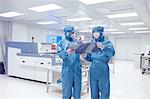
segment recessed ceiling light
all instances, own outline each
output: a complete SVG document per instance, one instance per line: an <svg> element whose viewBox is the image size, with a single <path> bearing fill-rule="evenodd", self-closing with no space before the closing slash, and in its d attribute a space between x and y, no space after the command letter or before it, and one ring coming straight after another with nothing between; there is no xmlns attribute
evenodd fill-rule
<svg viewBox="0 0 150 99"><path fill-rule="evenodd" d="M147 30L149 28L146 27L142 27L144 28L129 28L129 30Z"/></svg>
<svg viewBox="0 0 150 99"><path fill-rule="evenodd" d="M114 31L118 31L118 29L106 29L103 31L107 32Z"/></svg>
<svg viewBox="0 0 150 99"><path fill-rule="evenodd" d="M108 18L120 18L129 17L138 16L136 12L132 12L134 13L127 13L117 14L111 15L107 15Z"/></svg>
<svg viewBox="0 0 150 99"><path fill-rule="evenodd" d="M75 27L73 28L78 29L80 27ZM64 29L64 27L60 27L63 29Z"/></svg>
<svg viewBox="0 0 150 99"><path fill-rule="evenodd" d="M150 31L134 31L134 33L150 33Z"/></svg>
<svg viewBox="0 0 150 99"><path fill-rule="evenodd" d="M92 32L92 30L81 30L78 32Z"/></svg>
<svg viewBox="0 0 150 99"><path fill-rule="evenodd" d="M127 26L138 25L144 25L144 23L142 22L131 22L129 23L121 23L119 24L123 26Z"/></svg>
<svg viewBox="0 0 150 99"><path fill-rule="evenodd" d="M57 24L59 22L53 21L49 21L45 22L39 22L36 24L44 25L53 24Z"/></svg>
<svg viewBox="0 0 150 99"><path fill-rule="evenodd" d="M17 12L7 12L5 13L0 14L1 17L7 17L5 18L15 17L23 15L25 15Z"/></svg>
<svg viewBox="0 0 150 99"><path fill-rule="evenodd" d="M72 22L79 21L88 21L93 19L86 17L82 17L80 18L74 18L68 19L66 20Z"/></svg>
<svg viewBox="0 0 150 99"><path fill-rule="evenodd" d="M117 1L115 0L78 0L81 2L87 5L91 4L104 3L104 2Z"/></svg>
<svg viewBox="0 0 150 99"><path fill-rule="evenodd" d="M92 28L98 26L107 27L109 25L103 24L98 24L96 25L91 25L87 26Z"/></svg>
<svg viewBox="0 0 150 99"><path fill-rule="evenodd" d="M27 9L32 10L38 12L44 12L54 10L62 9L62 7L58 5L54 4L48 4L46 5L38 6L30 8Z"/></svg>
<svg viewBox="0 0 150 99"><path fill-rule="evenodd" d="M126 32L110 32L110 34L124 34Z"/></svg>

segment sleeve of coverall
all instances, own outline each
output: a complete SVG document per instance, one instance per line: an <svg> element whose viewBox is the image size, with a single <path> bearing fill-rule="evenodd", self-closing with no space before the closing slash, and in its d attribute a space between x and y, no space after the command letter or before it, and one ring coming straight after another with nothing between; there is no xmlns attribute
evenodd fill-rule
<svg viewBox="0 0 150 99"><path fill-rule="evenodd" d="M63 48L62 42L61 40L58 44L57 51L58 49L57 53L60 58L64 60L65 60L68 55L65 49L66 48Z"/></svg>
<svg viewBox="0 0 150 99"><path fill-rule="evenodd" d="M105 48L103 50L103 54L104 54L109 58L110 58L115 55L115 51L113 45L111 41L107 41L109 42L106 42Z"/></svg>

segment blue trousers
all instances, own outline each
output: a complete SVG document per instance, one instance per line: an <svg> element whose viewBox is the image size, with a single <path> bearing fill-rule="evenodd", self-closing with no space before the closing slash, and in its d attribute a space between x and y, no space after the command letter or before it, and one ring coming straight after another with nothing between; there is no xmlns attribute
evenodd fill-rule
<svg viewBox="0 0 150 99"><path fill-rule="evenodd" d="M63 99L71 99L72 95L72 90L73 92L74 99L81 99L81 69L77 70L79 69L75 70L65 71L62 72L62 76L63 90Z"/></svg>
<svg viewBox="0 0 150 99"><path fill-rule="evenodd" d="M92 67L90 70L90 80L91 94L91 99L109 99L110 93L110 85L109 72L109 68L103 69L104 70L99 70L99 69L98 67L95 71L95 67L94 70ZM100 72L97 72L98 71Z"/></svg>

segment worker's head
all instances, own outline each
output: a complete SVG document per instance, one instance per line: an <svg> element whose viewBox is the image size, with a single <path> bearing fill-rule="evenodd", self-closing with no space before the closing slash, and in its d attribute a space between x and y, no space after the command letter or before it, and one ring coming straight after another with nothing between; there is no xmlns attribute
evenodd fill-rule
<svg viewBox="0 0 150 99"><path fill-rule="evenodd" d="M67 40L72 41L74 37L74 27L69 25L68 25L66 26L65 26L64 30L65 36Z"/></svg>
<svg viewBox="0 0 150 99"><path fill-rule="evenodd" d="M95 26L97 27L92 28L92 34L93 38L97 41L101 41L104 40L104 36L103 35L104 31L104 27L99 26Z"/></svg>

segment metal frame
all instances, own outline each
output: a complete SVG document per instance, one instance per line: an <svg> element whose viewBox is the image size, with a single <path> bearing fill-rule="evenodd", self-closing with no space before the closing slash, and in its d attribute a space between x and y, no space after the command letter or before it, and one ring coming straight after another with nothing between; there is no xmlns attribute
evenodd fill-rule
<svg viewBox="0 0 150 99"><path fill-rule="evenodd" d="M47 68L47 77L46 88L46 92L49 93L49 87L53 87L51 85L53 84L49 82L49 75L50 71L61 72L61 69L60 68L56 68L56 66L49 66L51 67ZM87 94L89 91L89 68L87 68L81 72L86 72L88 77L87 80L88 78L87 85Z"/></svg>
<svg viewBox="0 0 150 99"><path fill-rule="evenodd" d="M150 72L150 56L143 56L142 58L142 62L141 66L142 74L144 74L146 72Z"/></svg>

